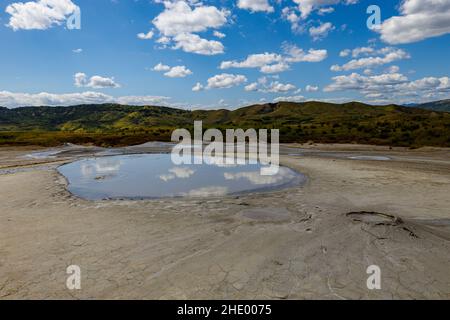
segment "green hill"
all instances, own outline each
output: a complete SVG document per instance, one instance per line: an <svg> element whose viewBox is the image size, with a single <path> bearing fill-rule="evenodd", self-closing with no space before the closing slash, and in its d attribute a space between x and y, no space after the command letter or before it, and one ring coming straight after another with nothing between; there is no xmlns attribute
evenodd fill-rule
<svg viewBox="0 0 450 320"><path fill-rule="evenodd" d="M416 107L419 108L437 111L448 112L450 112L450 99L446 99L448 100L443 100L431 102L426 103L417 105Z"/></svg>
<svg viewBox="0 0 450 320"><path fill-rule="evenodd" d="M55 145L66 142L79 143L91 143L99 145L122 145L146 142L152 140L169 141L173 129L180 128L192 129L194 120L203 120L205 128L217 128L221 129L234 128L273 128L280 129L281 142L304 142L311 141L329 143L362 143L417 147L425 145L434 146L450 146L450 113L394 105L380 106L373 106L356 102L341 104L317 102L293 103L289 101L270 104L254 105L234 110L204 110L192 111L153 106L131 106L112 104L71 106L72 107L28 107L13 109L0 108L0 144L17 145L33 144L46 145Z"/></svg>

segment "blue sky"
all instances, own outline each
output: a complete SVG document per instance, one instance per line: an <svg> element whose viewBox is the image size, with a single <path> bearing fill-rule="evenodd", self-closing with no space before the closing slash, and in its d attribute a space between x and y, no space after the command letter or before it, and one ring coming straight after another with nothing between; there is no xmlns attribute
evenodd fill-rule
<svg viewBox="0 0 450 320"><path fill-rule="evenodd" d="M406 0L402 1L350 0L231 0L227 1L137 0L40 0L23 2L0 0L0 38L3 44L0 53L0 105L11 107L27 105L62 105L110 102L165 105L187 108L235 108L247 104L286 100L295 101L320 100L340 102L354 100L380 104L417 102L449 98L450 88L449 78L450 0ZM367 27L367 6L375 4L381 8L381 25L374 31ZM68 29L66 20L79 10L81 14L81 29Z"/></svg>

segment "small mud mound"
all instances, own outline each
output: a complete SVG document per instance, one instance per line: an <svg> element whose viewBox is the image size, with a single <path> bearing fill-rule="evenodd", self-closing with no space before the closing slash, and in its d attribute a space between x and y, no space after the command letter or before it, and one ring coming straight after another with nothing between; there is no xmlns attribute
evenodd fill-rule
<svg viewBox="0 0 450 320"><path fill-rule="evenodd" d="M415 238L419 238L416 232L413 231L413 226L403 220L399 217L389 214L384 213L372 212L360 211L362 212L351 212L346 214L347 217L351 218L353 222L362 223L372 227L391 227L398 228L409 233L409 236Z"/></svg>
<svg viewBox="0 0 450 320"><path fill-rule="evenodd" d="M384 225L391 225L395 226L400 224L404 222L400 218L393 215L383 213L362 211L360 212L351 212L346 214L346 216L352 218L353 221L367 223L367 224Z"/></svg>

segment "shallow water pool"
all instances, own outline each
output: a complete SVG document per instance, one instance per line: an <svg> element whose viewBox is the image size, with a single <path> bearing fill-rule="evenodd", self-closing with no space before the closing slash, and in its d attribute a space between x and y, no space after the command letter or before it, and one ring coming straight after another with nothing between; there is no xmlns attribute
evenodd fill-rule
<svg viewBox="0 0 450 320"><path fill-rule="evenodd" d="M173 165L170 154L140 154L138 155L125 155L84 159L61 166L57 169L69 181L68 190L75 195L88 200L115 199L134 199L180 197L199 197L218 196L276 189L299 185L305 181L305 176L285 167L281 167L276 175L266 176L260 174L261 164L229 165L214 164L188 165Z"/></svg>

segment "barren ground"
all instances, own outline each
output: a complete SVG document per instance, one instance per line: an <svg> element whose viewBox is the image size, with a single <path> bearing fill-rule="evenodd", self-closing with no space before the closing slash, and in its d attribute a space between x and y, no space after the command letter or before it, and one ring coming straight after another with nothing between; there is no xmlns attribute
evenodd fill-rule
<svg viewBox="0 0 450 320"><path fill-rule="evenodd" d="M266 193L209 199L170 199L146 201L87 201L74 197L66 191L66 181L53 169L57 165L97 151L90 148L78 149L74 147L59 157L50 159L26 159L21 156L30 153L30 148L0 148L0 203L0 299L170 299L383 299L450 299L450 150L431 148L412 150L394 148L346 145L291 146L282 147L282 163L307 175L309 179L305 186ZM66 288L66 267L73 264L81 266L82 275L81 290L71 291ZM381 268L382 290L368 290L366 268L376 264ZM391 161L351 160L348 156L389 156ZM155 146L135 148L140 152L155 151Z"/></svg>

